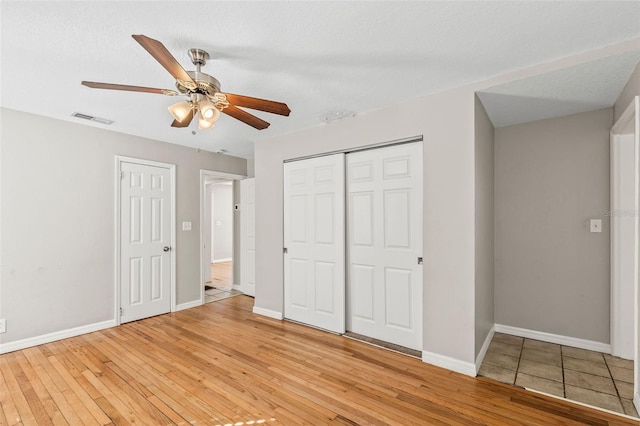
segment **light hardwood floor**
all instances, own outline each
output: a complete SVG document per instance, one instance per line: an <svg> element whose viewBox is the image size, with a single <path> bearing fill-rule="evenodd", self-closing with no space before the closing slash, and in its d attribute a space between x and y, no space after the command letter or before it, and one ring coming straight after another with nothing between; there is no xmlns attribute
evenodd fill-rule
<svg viewBox="0 0 640 426"><path fill-rule="evenodd" d="M192 309L142 320L105 330L0 356L0 425L25 424L129 424L162 425L168 424L235 425L359 424L364 425L399 424L579 425L638 424L626 419L481 378L471 378L426 364L417 359L373 347L363 343L293 323L266 318L251 313L253 298L239 296Z"/></svg>
<svg viewBox="0 0 640 426"><path fill-rule="evenodd" d="M230 260L229 262L211 263L211 276L212 280L210 285L219 288L221 287L226 288L231 288L233 283L233 264Z"/></svg>

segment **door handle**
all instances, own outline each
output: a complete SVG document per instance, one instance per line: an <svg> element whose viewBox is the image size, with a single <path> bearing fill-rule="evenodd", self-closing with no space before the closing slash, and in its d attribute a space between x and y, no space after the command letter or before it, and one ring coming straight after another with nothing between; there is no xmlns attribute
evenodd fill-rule
<svg viewBox="0 0 640 426"><path fill-rule="evenodd" d="M164 252L168 252L171 251L172 248L169 246L164 246L163 250Z"/></svg>
<svg viewBox="0 0 640 426"><path fill-rule="evenodd" d="M418 265L422 265L423 263L423 257L418 257L417 259L417 263Z"/></svg>
<svg viewBox="0 0 640 426"><path fill-rule="evenodd" d="M283 248L283 253L286 254L288 253L288 248L284 247L286 248Z"/></svg>

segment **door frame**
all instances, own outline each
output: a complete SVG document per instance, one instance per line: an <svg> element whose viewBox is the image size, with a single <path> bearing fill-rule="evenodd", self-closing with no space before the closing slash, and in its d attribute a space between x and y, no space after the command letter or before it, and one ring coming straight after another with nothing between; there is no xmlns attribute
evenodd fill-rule
<svg viewBox="0 0 640 426"><path fill-rule="evenodd" d="M115 183L115 208L114 212L115 226L115 251L114 298L114 316L116 325L121 325L121 319L120 313L121 303L121 282L120 278L121 268L121 205L120 201L121 193L121 163L130 163L148 166L164 168L169 170L171 181L171 201L170 205L171 217L171 245L172 249L170 253L171 260L170 289L170 312L176 311L176 230L176 164L166 163L126 156L115 155L114 181Z"/></svg>
<svg viewBox="0 0 640 426"><path fill-rule="evenodd" d="M344 154L346 159L346 155L357 152L419 142L423 143L424 150L424 135L414 136L376 143L331 151L318 152L300 156L287 158L283 160L283 167L286 163L339 154ZM281 300L282 312L274 312L279 315L264 314L277 319L285 319L285 306L286 302L284 289L285 285L284 273L285 267L285 258L283 253L281 266L282 274L282 298ZM344 325L346 330L346 281L347 277L346 272L347 265L346 248L346 233L345 235L345 318ZM422 312L422 318L424 323L424 297L425 273L423 268L421 276L421 280L423 289ZM421 344L423 347L422 351L424 355L424 324L422 324L422 333ZM283 171L283 180L281 188L284 196L284 190L285 186L284 179L284 167L280 170ZM284 228L283 226L282 240L284 249L285 240L284 235ZM285 219L284 214L284 199L283 202L283 212L282 216L283 224ZM423 186L422 190L424 191L424 174L423 177ZM346 222L347 218L345 216L345 232L346 230ZM424 199L421 208L424 208ZM306 326L315 327L311 325L305 324ZM346 204L345 206L345 214L346 212Z"/></svg>
<svg viewBox="0 0 640 426"><path fill-rule="evenodd" d="M200 293L200 305L204 304L205 295L204 290L205 285L203 268L204 268L203 258L204 254L204 245L206 238L204 230L205 230L205 219L206 183L206 178L226 179L236 181L238 181L246 178L246 175L241 175L204 169L200 169L199 198L200 207L199 218L199 271ZM235 233L232 244L232 250L235 250ZM210 227L211 218L207 218ZM238 260L233 259L234 263Z"/></svg>
<svg viewBox="0 0 640 426"><path fill-rule="evenodd" d="M248 263L248 258L246 254L248 244L246 242L246 230L248 225L247 206L247 189L242 187L248 184L248 181L251 180L254 188L253 193L253 209L254 211L253 218L255 222L255 178L247 178L237 182L240 186L240 203L241 207L240 228L240 270L241 280L239 289L245 294L255 297L255 240L254 243L254 252L253 273L254 277L253 288L251 292L249 292L249 285L247 281L246 271ZM254 224L254 240L255 238L255 223Z"/></svg>
<svg viewBox="0 0 640 426"><path fill-rule="evenodd" d="M618 166L617 155L618 142L620 135L629 134L627 127L635 120L633 131L634 135L634 197L635 215L634 226L635 230L634 235L633 275L634 279L634 323L633 327L634 331L633 357L634 363L634 403L637 409L640 409L640 384L638 379L640 375L640 286L639 278L640 232L638 213L640 205L640 125L639 121L640 105L640 96L636 96L612 127L610 134L611 162L611 209L615 208L614 202L620 197L620 190L616 180L612 178L617 175ZM611 214L611 221L611 326L611 350L614 354L617 341L617 329L618 325L617 318L618 300L616 296L619 286L616 268L620 254L615 229L616 214Z"/></svg>

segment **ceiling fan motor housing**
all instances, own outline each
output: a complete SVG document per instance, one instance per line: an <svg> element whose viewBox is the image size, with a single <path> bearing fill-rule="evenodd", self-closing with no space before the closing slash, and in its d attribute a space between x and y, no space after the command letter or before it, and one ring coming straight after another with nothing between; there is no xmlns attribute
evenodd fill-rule
<svg viewBox="0 0 640 426"><path fill-rule="evenodd" d="M196 84L196 88L192 89L184 82L180 80L176 80L176 87L180 93L189 95L193 93L198 93L203 94L209 97L215 97L215 94L221 92L220 83L217 79L205 73L194 71L186 71Z"/></svg>

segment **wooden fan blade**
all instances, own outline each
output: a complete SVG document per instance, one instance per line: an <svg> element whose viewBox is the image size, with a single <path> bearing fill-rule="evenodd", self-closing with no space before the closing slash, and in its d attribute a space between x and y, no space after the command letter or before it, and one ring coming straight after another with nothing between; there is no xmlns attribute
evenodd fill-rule
<svg viewBox="0 0 640 426"><path fill-rule="evenodd" d="M257 117L238 108L233 105L229 105L229 106L222 110L222 112L259 130L262 130L268 127L271 124Z"/></svg>
<svg viewBox="0 0 640 426"><path fill-rule="evenodd" d="M175 91L171 90L138 86L116 84L106 83L87 81L82 81L81 84L88 87L92 88L101 89L120 90L125 91L144 92L148 93L161 94L173 96L179 94Z"/></svg>
<svg viewBox="0 0 640 426"><path fill-rule="evenodd" d="M183 120L183 121L174 120L172 124L171 123L171 127L181 128L188 127L193 119L195 115L195 110L192 109L189 115L186 116Z"/></svg>
<svg viewBox="0 0 640 426"><path fill-rule="evenodd" d="M187 73L161 42L143 35L132 35L133 38L144 48L175 78L179 80L194 83L192 78Z"/></svg>
<svg viewBox="0 0 640 426"><path fill-rule="evenodd" d="M288 116L291 112L289 108L285 103L268 100L246 96L227 93L225 93L228 101L234 105L281 115Z"/></svg>

